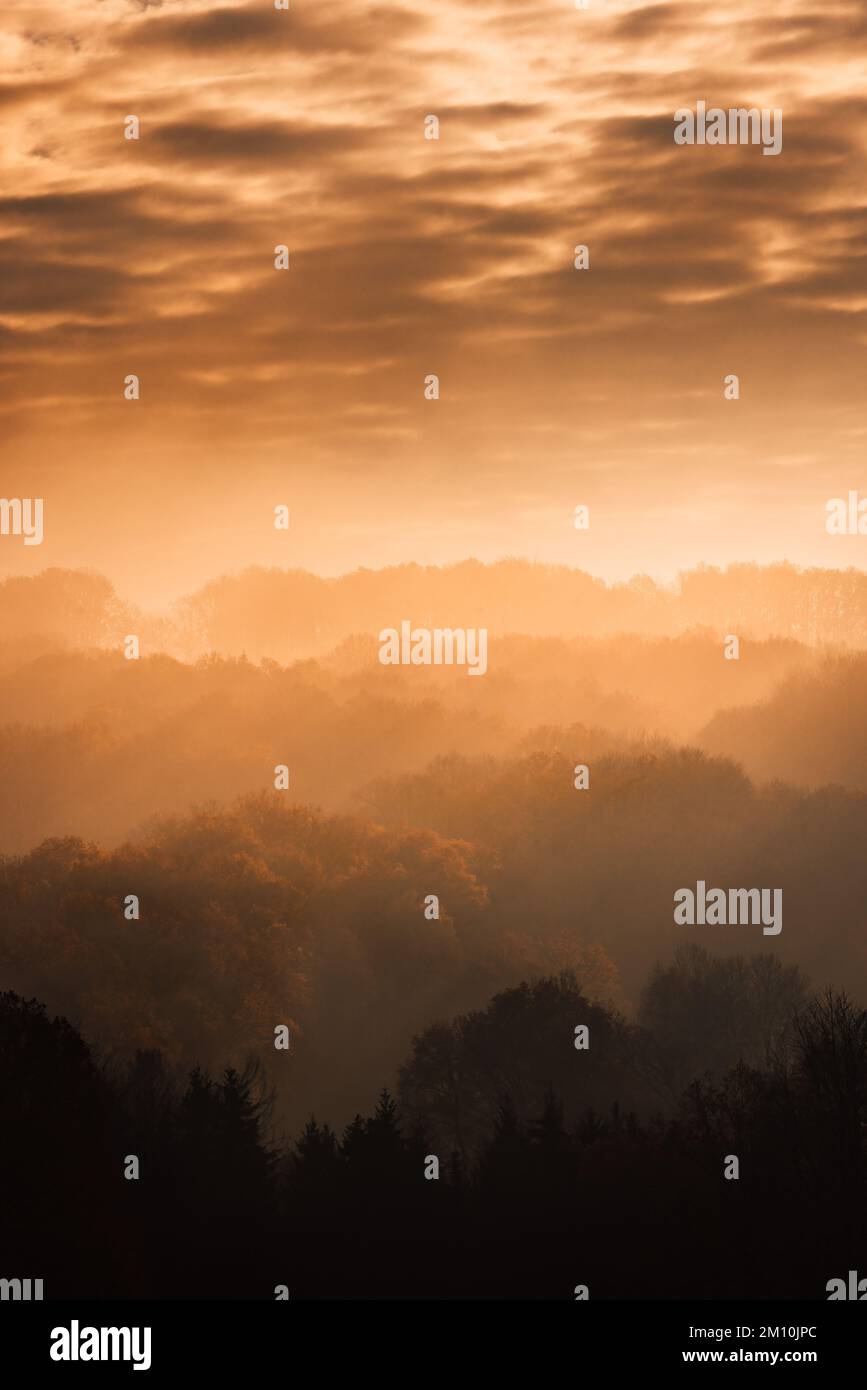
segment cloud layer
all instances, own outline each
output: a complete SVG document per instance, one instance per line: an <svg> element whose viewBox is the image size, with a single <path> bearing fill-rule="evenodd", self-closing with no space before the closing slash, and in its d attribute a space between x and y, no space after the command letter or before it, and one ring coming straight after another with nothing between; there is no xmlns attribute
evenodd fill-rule
<svg viewBox="0 0 867 1390"><path fill-rule="evenodd" d="M51 562L100 564L147 597L154 538L165 556L154 586L193 583L222 566L264 558L330 572L357 563L515 553L568 561L608 574L702 559L786 557L828 564L864 564L861 548L833 549L823 530L825 498L865 482L863 397L866 305L864 7L796 1L670 4L593 0L583 12L563 0L315 5L309 0L215 5L198 0L77 0L75 7L11 0L0 91L5 130L0 227L0 415L7 440L6 494L45 494L52 552L1 551L4 569ZM769 160L755 147L675 147L672 113L698 101L783 110L783 155ZM282 500L293 506L292 557L277 553L269 513ZM577 548L570 516L579 501L592 505L594 524ZM723 401L723 376L740 374L741 401ZM141 376L141 401L123 401L123 377ZM576 244L590 246L591 271L573 269ZM424 401L424 378L439 375L441 400ZM290 270L274 270L276 245L289 246ZM140 140L122 138L128 114L140 118ZM439 117L440 139L423 139L427 115Z"/></svg>

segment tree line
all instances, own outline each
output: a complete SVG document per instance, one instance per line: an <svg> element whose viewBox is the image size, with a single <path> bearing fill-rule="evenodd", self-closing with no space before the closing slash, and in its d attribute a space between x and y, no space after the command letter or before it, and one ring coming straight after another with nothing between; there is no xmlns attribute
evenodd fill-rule
<svg viewBox="0 0 867 1390"><path fill-rule="evenodd" d="M183 1076L156 1050L140 1050L126 1062L100 1056L69 1022L10 992L0 996L0 1181L7 1196L3 1275L44 1278L47 1297L154 1298L572 1297L585 1286L590 1297L825 1297L826 1283L862 1263L867 1224L867 1012L838 989L812 995L796 972L697 953L653 973L634 1023L587 998L569 971L504 990L483 1009L422 1031L405 1060L395 1094L384 1088L374 1106L337 1131L313 1114L293 1137L274 1127L273 1092L257 1059L211 1074L197 1066ZM707 1047L690 1070L675 1041L679 1030L704 1028ZM725 1029L726 1014L740 1002L741 1027ZM571 1045L576 1023L587 1027L587 1047ZM136 1158L138 1178L124 1175Z"/></svg>

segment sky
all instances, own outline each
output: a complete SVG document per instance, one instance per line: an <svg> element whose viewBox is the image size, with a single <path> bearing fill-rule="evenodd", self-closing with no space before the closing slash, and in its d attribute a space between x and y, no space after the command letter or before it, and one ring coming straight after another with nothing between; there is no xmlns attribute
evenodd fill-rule
<svg viewBox="0 0 867 1390"><path fill-rule="evenodd" d="M131 600L157 606L219 574L256 564L302 567L324 575L414 560L424 564L515 556L574 565L609 580L743 560L865 567L867 537L826 534L825 501L867 487L865 393L867 342L867 11L862 4L787 0L645 4L624 0L435 0L247 3L194 0L6 0L0 42L0 426L3 496L44 498L44 544L0 535L0 574L33 573L51 564L99 569ZM697 104L780 109L783 152L767 158L758 146L675 145L674 112ZM140 400L124 400L126 375L139 375ZM289 531L274 530L276 505L289 506ZM724 377L739 376L740 399L724 399ZM590 270L574 268L575 246L589 247ZM574 529L577 505L589 506L590 529ZM425 400L425 377L439 377L440 399ZM126 116L139 117L139 139L124 139ZM274 269L276 246L288 246L289 269ZM439 119L439 139L424 138L428 115Z"/></svg>

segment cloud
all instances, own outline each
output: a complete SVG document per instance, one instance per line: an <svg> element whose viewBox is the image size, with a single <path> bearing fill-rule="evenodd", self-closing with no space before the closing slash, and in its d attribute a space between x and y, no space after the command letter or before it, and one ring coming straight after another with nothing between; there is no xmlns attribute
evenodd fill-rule
<svg viewBox="0 0 867 1390"><path fill-rule="evenodd" d="M291 459L297 486L316 490L310 507L371 509L365 478L383 478L383 513L404 493L447 516L475 479L497 479L465 507L489 508L518 546L566 543L515 524L530 476L548 514L586 486L620 488L623 508L637 506L636 478L659 509L684 486L726 487L740 503L755 489L774 529L775 457L810 456L828 473L852 456L857 377L867 336L860 164L867 118L857 54L865 23L862 6L770 0L759 15L750 0L719 7L610 0L582 11L546 0L414 0L392 5L228 4L77 0L72 44L66 6L12 0L0 87L6 137L0 156L1 411L16 427L21 460L65 458L70 482L95 486L97 460L134 456L199 497L216 480L265 478ZM717 104L783 107L783 155L767 160L756 147L675 147L673 111L700 98ZM137 414L124 409L117 380L139 368L145 385ZM742 401L722 414L721 378L742 371ZM426 403L421 386L428 372L441 376L441 400ZM141 139L123 139L123 116L140 116ZM573 268L575 245L590 246L590 271ZM274 270L275 245L289 246L290 270ZM439 116L439 140L425 140L426 115Z"/></svg>
<svg viewBox="0 0 867 1390"><path fill-rule="evenodd" d="M247 124L192 120L159 125L153 132L152 140L173 161L189 161L211 168L220 164L259 162L272 168L277 160L290 161L294 169L304 162L316 162L369 145L373 137L371 132L351 126L305 127L272 122L259 122Z"/></svg>
<svg viewBox="0 0 867 1390"><path fill-rule="evenodd" d="M416 12L396 5L381 5L361 10L353 6L329 6L327 10L306 10L297 2L289 11L276 11L273 6L256 3L245 6L216 8L177 17L168 14L144 18L127 40L130 47L157 47L177 54L206 56L266 52L273 54L282 48L303 54L377 51L396 41L422 33L429 25L423 9Z"/></svg>
<svg viewBox="0 0 867 1390"><path fill-rule="evenodd" d="M662 39L674 33L684 34L690 32L695 26L695 7L685 4L662 3L641 6L614 17L611 28L612 37L619 40L636 41L646 39Z"/></svg>

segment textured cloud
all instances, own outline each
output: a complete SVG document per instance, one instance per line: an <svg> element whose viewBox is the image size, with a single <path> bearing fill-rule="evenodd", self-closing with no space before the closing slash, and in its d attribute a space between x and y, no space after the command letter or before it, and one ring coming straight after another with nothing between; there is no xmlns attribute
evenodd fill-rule
<svg viewBox="0 0 867 1390"><path fill-rule="evenodd" d="M179 488L202 530L174 545L176 582L196 582L217 566L279 556L255 530L279 487L301 503L293 562L328 571L358 562L518 552L586 564L605 573L670 567L675 535L683 544L682 560L789 557L827 563L864 563L828 552L816 509L832 491L863 483L861 403L867 324L864 179L863 5L774 0L762 7L591 0L587 11L547 0L381 4L213 4L206 0L77 0L76 5L12 0L0 53L5 128L0 209L0 405L13 493L40 486L69 520L51 560L124 566L123 527L139 526L143 547L133 576L146 592L145 535L170 527L159 486ZM755 147L675 147L672 113L697 102L783 109L783 155L769 160ZM589 501L599 522L578 554L569 521L574 503ZM99 538L80 510L97 495L113 521ZM141 374L142 400L130 408L120 390L127 372ZM741 374L742 400L723 402L723 375ZM573 269L574 246L590 246L591 271ZM427 374L440 376L441 400L423 400ZM124 117L139 116L141 139L123 139ZM289 246L290 270L273 269L276 245ZM440 140L424 140L424 118L439 118Z"/></svg>

